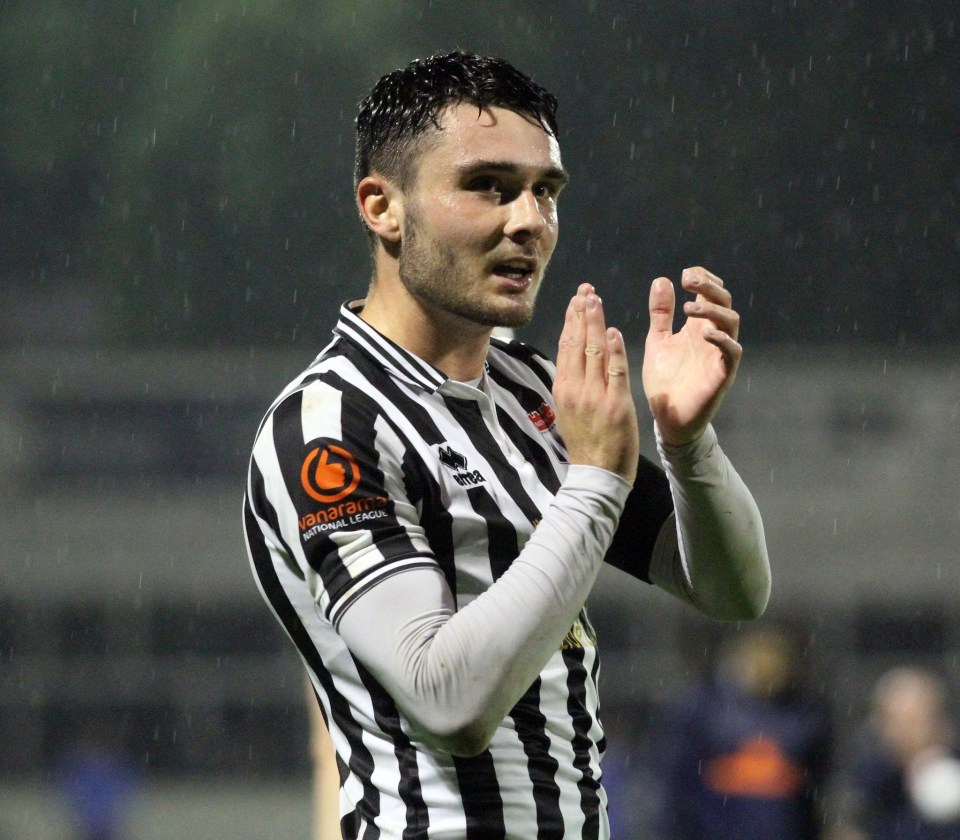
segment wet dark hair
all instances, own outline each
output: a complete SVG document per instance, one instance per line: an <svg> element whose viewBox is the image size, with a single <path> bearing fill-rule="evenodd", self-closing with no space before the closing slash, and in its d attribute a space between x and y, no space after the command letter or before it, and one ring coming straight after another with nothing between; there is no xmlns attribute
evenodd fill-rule
<svg viewBox="0 0 960 840"><path fill-rule="evenodd" d="M356 123L355 185L372 172L377 172L405 187L409 185L415 172L414 164L425 136L440 128L439 117L444 108L466 102L481 108L493 106L506 108L532 118L555 137L559 136L556 117L557 99L505 60L458 51L417 60L382 77L359 105Z"/></svg>

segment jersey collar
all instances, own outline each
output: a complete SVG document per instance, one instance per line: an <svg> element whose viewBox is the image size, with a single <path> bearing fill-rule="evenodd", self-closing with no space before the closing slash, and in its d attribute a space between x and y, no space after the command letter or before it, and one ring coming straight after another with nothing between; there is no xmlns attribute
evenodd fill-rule
<svg viewBox="0 0 960 840"><path fill-rule="evenodd" d="M395 377L411 383L432 393L437 391L448 379L444 373L383 335L358 316L366 302L362 299L345 303L341 308L340 317L334 332L359 347Z"/></svg>

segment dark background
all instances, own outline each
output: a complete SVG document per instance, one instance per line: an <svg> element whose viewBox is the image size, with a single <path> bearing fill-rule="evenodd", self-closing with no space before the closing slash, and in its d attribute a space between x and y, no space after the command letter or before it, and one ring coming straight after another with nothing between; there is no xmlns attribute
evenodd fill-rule
<svg viewBox="0 0 960 840"><path fill-rule="evenodd" d="M595 282L624 327L645 319L646 285L660 273L677 279L683 266L701 262L725 278L744 317L744 342L867 342L919 348L960 338L960 228L958 224L960 100L957 6L940 0L617 2L566 0L542 4L197 0L5 0L0 8L0 283L18 305L2 314L2 340L13 348L69 343L141 347L303 347L306 355L326 340L336 302L364 293L368 272L365 242L351 202L352 126L355 104L379 76L417 56L458 47L505 56L559 95L564 161L575 177L561 205L561 242L529 341L552 341L568 292L584 279Z"/></svg>

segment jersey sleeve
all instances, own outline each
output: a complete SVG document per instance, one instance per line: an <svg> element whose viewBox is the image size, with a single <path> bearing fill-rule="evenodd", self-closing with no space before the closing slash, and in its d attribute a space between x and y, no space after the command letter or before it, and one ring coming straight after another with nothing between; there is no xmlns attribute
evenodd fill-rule
<svg viewBox="0 0 960 840"><path fill-rule="evenodd" d="M641 455L635 481L628 497L613 540L605 558L607 563L645 582L651 583L650 569L660 537L666 524L672 520L674 504L668 477L662 468Z"/></svg>
<svg viewBox="0 0 960 840"><path fill-rule="evenodd" d="M268 416L254 446L250 492L254 509L271 532L287 563L304 579L323 614L334 624L349 604L377 582L404 569L436 565L410 493L404 464L408 448L377 406L367 399L348 396L334 384L318 379L283 399Z"/></svg>

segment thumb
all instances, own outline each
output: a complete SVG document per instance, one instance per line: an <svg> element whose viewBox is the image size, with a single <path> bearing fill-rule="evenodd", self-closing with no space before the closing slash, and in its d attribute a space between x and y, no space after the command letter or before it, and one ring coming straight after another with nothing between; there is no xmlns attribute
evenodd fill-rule
<svg viewBox="0 0 960 840"><path fill-rule="evenodd" d="M673 331L673 322L675 306L675 291L672 283L667 277L659 277L652 282L649 298L650 328L648 338L659 334L671 335Z"/></svg>

